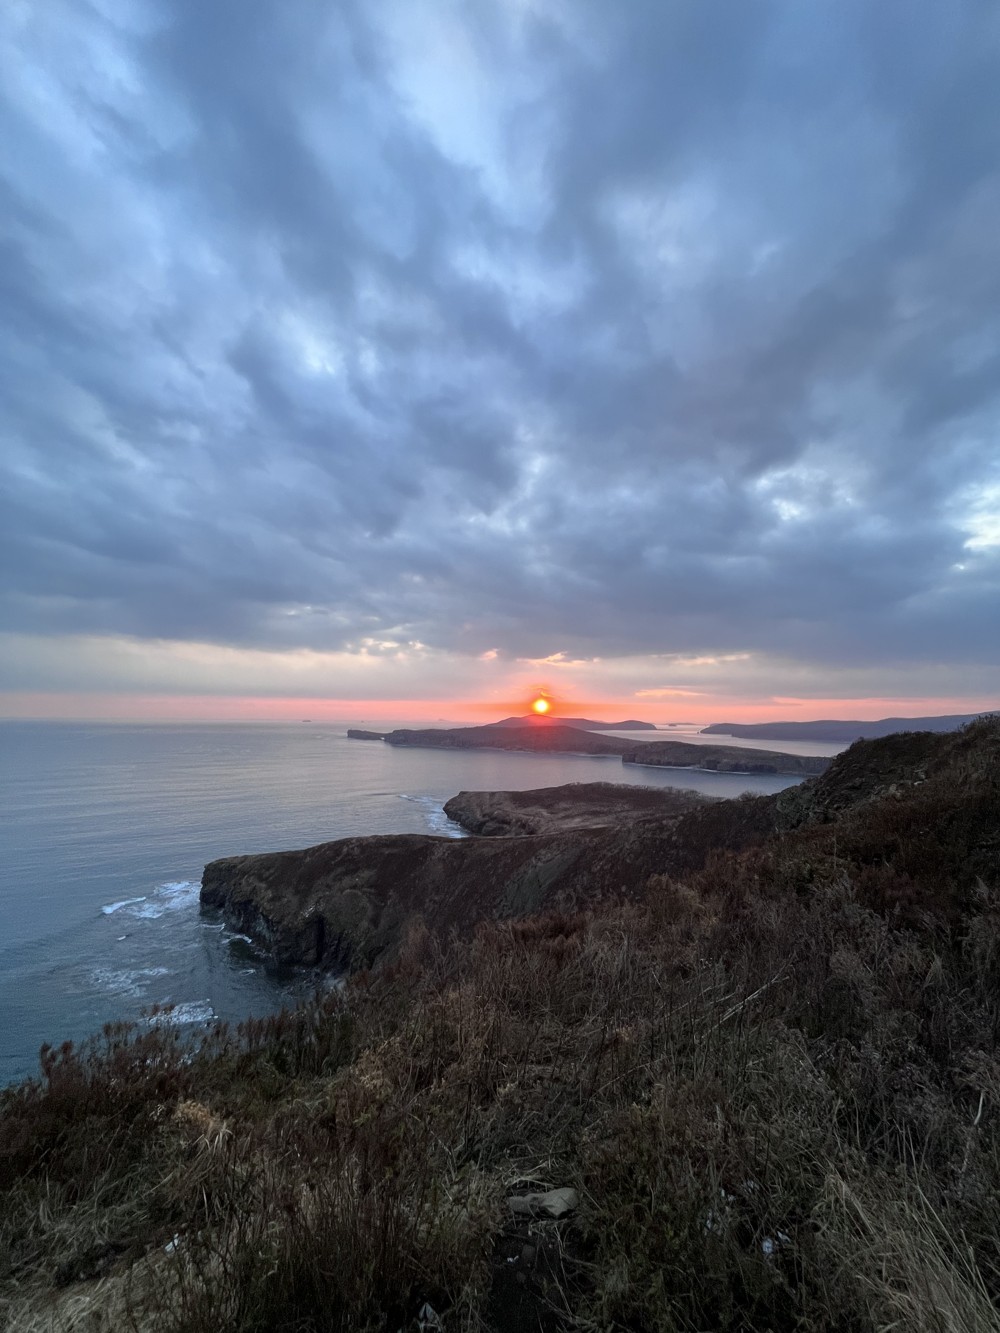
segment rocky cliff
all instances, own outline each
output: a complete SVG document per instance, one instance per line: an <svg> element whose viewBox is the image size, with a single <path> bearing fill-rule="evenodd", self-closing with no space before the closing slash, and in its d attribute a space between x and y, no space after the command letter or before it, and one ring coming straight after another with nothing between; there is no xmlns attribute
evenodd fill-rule
<svg viewBox="0 0 1000 1333"><path fill-rule="evenodd" d="M420 835L394 835L343 839L302 850L223 858L205 866L200 897L204 908L221 911L232 926L248 934L279 964L295 963L339 970L370 966L399 947L408 923L420 918L434 931L469 933L480 920L529 915L544 910L575 911L612 897L640 895L650 875L699 868L711 847L743 847L774 830L775 813L767 801L708 801L686 793L663 794L662 813L636 811L602 826L575 827L520 836L449 839ZM545 808L545 797L539 792L522 794L521 810ZM591 799L590 808L613 818L605 793ZM499 832L508 806L500 805L491 814ZM492 818L485 804L480 807L484 824ZM559 823L557 808L552 816L553 827ZM560 796L556 805L572 805Z"/></svg>
<svg viewBox="0 0 1000 1333"><path fill-rule="evenodd" d="M845 856L864 869L866 891L918 914L930 903L947 912L983 878L995 880L1000 859L1000 722L985 720L953 734L910 733L856 744L833 761L825 773L775 796L706 801L687 793L652 792L600 784L522 793L463 793L449 806L470 828L507 835L455 840L413 835L345 839L298 851L225 858L205 867L201 901L266 947L275 960L338 969L369 966L395 952L409 922L421 918L432 931L470 933L479 921L554 910L573 911L616 897L643 896L651 875L696 876L714 854L736 852L780 863L794 891L807 891L815 876L842 874Z"/></svg>

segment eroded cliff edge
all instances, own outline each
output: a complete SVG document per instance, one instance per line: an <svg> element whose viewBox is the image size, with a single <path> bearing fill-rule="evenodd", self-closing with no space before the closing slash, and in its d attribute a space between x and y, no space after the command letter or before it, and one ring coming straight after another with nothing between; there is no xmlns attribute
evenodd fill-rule
<svg viewBox="0 0 1000 1333"><path fill-rule="evenodd" d="M398 947L408 923L420 917L434 932L469 933L479 920L528 915L544 910L575 911L605 899L640 895L651 874L697 868L711 846L743 846L773 829L774 814L766 799L732 802L707 800L692 793L674 793L661 803L667 813L634 812L607 824L512 836L450 839L424 835L391 835L341 839L302 850L223 858L205 866L201 894L203 908L222 911L228 923L252 937L275 961L340 970L371 966ZM538 805L543 803L539 793L527 793Z"/></svg>
<svg viewBox="0 0 1000 1333"><path fill-rule="evenodd" d="M683 790L616 783L596 782L565 784L558 786L520 791L462 791L445 803L444 813L469 832L481 836L508 836L558 832L589 827L613 827L640 820L672 818L717 799Z"/></svg>
<svg viewBox="0 0 1000 1333"><path fill-rule="evenodd" d="M1000 722L986 719L954 734L908 733L857 743L835 759L824 774L772 796L706 802L689 793L670 794L681 808L663 812L636 806L616 814L609 806L623 797L599 791L567 797L565 788L540 792L491 794L504 800L469 800L485 794L463 793L468 820L495 823L498 836L457 840L411 835L343 839L299 851L224 858L205 867L201 902L264 945L275 961L343 970L371 966L396 951L409 923L419 918L434 932L471 933L477 922L553 910L574 911L601 901L644 896L653 876L683 877L701 870L714 853L735 852L781 864L791 892L808 892L823 875L840 875L845 856L864 866L869 880L904 910L919 912L927 895L941 908L945 882L958 894L975 893L978 881L994 882L1000 860ZM556 827L559 808L571 819L587 806L610 823ZM553 820L544 831L522 833L515 825L540 829L545 818ZM735 880L755 873L749 859Z"/></svg>

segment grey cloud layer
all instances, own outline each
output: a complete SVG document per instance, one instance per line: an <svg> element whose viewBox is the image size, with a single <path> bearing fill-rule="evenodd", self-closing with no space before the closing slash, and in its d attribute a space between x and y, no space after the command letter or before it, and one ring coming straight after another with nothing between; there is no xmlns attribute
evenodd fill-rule
<svg viewBox="0 0 1000 1333"><path fill-rule="evenodd" d="M0 94L0 422L5 440L0 525L2 627L16 631L109 633L252 646L338 648L384 634L469 653L616 655L767 648L802 660L995 662L1000 654L1000 456L996 434L1000 370L1000 24L992 3L763 2L307 4L248 9L234 0L153 5L58 0L3 11L6 79Z"/></svg>

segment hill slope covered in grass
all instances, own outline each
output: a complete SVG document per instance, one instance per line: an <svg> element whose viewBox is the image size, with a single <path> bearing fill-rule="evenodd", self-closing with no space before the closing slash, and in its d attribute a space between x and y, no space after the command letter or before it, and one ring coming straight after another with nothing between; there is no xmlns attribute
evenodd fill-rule
<svg viewBox="0 0 1000 1333"><path fill-rule="evenodd" d="M395 961L280 1017L212 1031L190 1048L168 1024L107 1031L87 1048L47 1051L40 1079L0 1094L0 1316L11 1329L390 1330L440 1326L444 1329L986 1330L1000 1328L1000 1052L1000 726L994 720L946 737L898 737L853 746L820 778L775 798L742 798L732 809L747 824L776 830L737 851L711 853L686 874L652 875L633 898L580 913L485 923L470 942L439 941L415 925ZM563 1188L564 1216L550 1218L525 1196Z"/></svg>
<svg viewBox="0 0 1000 1333"><path fill-rule="evenodd" d="M750 739L793 740L848 743L860 738L872 739L904 731L919 731L946 732L954 730L976 720L977 714L961 714L903 718L887 718L871 721L835 719L819 719L808 721L774 721L766 723L715 723L702 728L702 734L723 735Z"/></svg>

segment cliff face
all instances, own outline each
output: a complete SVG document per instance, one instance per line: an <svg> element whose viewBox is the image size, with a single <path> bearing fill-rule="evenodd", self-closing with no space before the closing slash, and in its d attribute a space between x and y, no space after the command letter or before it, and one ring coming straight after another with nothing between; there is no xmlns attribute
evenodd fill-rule
<svg viewBox="0 0 1000 1333"><path fill-rule="evenodd" d="M227 920L268 949L276 963L298 963L340 970L371 965L399 943L407 922L420 916L436 930L467 932L478 919L530 913L546 906L578 906L617 887L609 882L607 864L596 870L592 858L606 835L602 830L583 830L570 834L508 839L458 840L412 835L344 839L299 851L226 858L207 865L202 882L202 905L223 910Z"/></svg>
<svg viewBox="0 0 1000 1333"><path fill-rule="evenodd" d="M206 865L200 894L203 907L222 911L228 922L267 949L275 963L296 963L338 970L370 966L398 948L408 922L420 918L434 931L469 933L480 920L533 914L545 910L576 911L609 898L641 895L650 874L697 868L711 847L725 845L741 847L768 834L774 827L774 812L765 800L745 802L702 801L680 792L671 798L682 813L628 818L609 827L581 827L521 836L445 839L415 834L343 839L303 850L225 858Z"/></svg>

